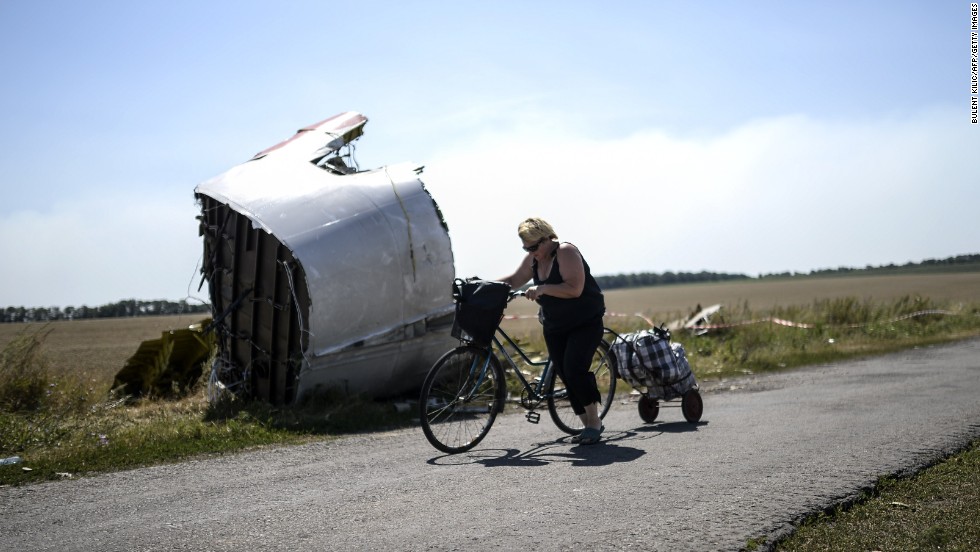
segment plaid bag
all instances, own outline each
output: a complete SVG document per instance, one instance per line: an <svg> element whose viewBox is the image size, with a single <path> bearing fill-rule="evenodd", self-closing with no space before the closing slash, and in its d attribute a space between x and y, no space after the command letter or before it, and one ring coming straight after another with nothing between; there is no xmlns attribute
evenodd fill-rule
<svg viewBox="0 0 980 552"><path fill-rule="evenodd" d="M453 297L456 304L456 311L451 336L481 346L489 344L496 329L501 320L511 289L509 285L502 282L481 280L476 278L471 278L466 280L456 279L453 284Z"/></svg>
<svg viewBox="0 0 980 552"><path fill-rule="evenodd" d="M611 349L616 358L619 375L634 388L639 390L645 388L648 395L661 400L670 400L682 395L696 385L696 380L688 362L683 345L671 342L669 330L655 327L651 330L644 330L622 335L614 342Z"/></svg>

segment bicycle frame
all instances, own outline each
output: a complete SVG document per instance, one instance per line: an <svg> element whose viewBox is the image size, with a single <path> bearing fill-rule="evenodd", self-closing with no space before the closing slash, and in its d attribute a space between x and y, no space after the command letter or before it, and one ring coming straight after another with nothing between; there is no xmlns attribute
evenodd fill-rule
<svg viewBox="0 0 980 552"><path fill-rule="evenodd" d="M540 402L549 398L545 388L551 375L552 366L549 359L534 361L524 351L508 334L498 327L491 343L485 347L489 354L480 366L471 365L469 377L473 380L464 382L460 389L469 389L466 396L460 397L464 402L472 399L472 395L481 385L486 376L490 360L490 355L494 354L494 346L506 360L510 368L520 381L523 387L534 401ZM526 365L537 367L544 367L540 377L535 381L529 381L524 376L509 350L515 352ZM505 346L504 341L509 345L510 349Z"/></svg>
<svg viewBox="0 0 980 552"><path fill-rule="evenodd" d="M496 346L497 350L503 355L512 370L521 382L523 386L535 400L539 401L547 399L549 395L543 390L552 374L553 368L549 358L541 361L533 361L523 350L502 328L498 326L492 339L492 343L489 347ZM538 381L533 384L524 377L519 367L499 337L503 337L512 350L518 354L525 364L536 367L544 367ZM620 337L616 332L604 326L604 334L611 334L614 341Z"/></svg>
<svg viewBox="0 0 980 552"><path fill-rule="evenodd" d="M525 389L534 400L539 402L548 398L545 390L553 368L550 358L538 361L532 360L516 342L502 329L498 326L492 340L491 349L494 345L504 358ZM507 347L505 343L515 352L525 364L535 367L543 367L541 375L536 382L529 382L524 376ZM504 341L499 338L503 337Z"/></svg>

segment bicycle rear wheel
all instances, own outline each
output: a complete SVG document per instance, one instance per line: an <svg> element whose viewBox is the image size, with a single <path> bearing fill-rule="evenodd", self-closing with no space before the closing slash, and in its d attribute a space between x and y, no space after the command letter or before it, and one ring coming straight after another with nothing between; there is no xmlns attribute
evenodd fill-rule
<svg viewBox="0 0 980 552"><path fill-rule="evenodd" d="M615 360L610 351L610 345L603 339L594 354L591 370L595 377L602 401L599 407L599 418L604 418L614 399L617 380L616 373ZM581 432L584 427L579 417L575 414L567 397L567 392L559 376L552 371L552 380L549 385L548 404L549 412L556 426L565 433L576 435Z"/></svg>
<svg viewBox="0 0 980 552"><path fill-rule="evenodd" d="M420 416L423 432L430 443L439 450L451 454L463 452L476 446L488 433L498 412L502 411L505 397L504 374L497 359L489 349L472 346L461 346L446 353L433 366L424 380L420 397Z"/></svg>

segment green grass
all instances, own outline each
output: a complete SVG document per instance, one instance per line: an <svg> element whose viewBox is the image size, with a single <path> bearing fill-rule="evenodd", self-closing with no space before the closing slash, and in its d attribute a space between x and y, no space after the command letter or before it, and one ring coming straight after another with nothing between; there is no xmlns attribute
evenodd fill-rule
<svg viewBox="0 0 980 552"><path fill-rule="evenodd" d="M817 300L808 305L771 308L766 311L754 311L746 304L729 307L710 319L712 325L729 326L700 335L681 330L674 331L673 340L684 344L693 370L700 381L710 381L785 370L802 366L881 354L903 349L939 344L980 335L980 305L957 302L938 302L918 296L907 295L887 302L877 302L849 297ZM643 328L642 321L615 319L607 322L613 330L623 333ZM773 323L773 318L809 326L795 327ZM530 339L530 347L543 349L543 342ZM948 314L930 314L911 316L924 311L942 311Z"/></svg>
<svg viewBox="0 0 980 552"><path fill-rule="evenodd" d="M397 411L392 405L354 397L314 396L287 408L276 408L264 403L229 399L213 406L206 401L203 385L192 395L179 400L128 400L97 392L93 382L71 375L70 371L52 369L41 350L49 328L28 329L7 344L0 355L0 458L21 457L20 463L0 466L0 484L22 484L171 462L206 454L219 454L270 445L296 444L352 432L404 426L412 423L411 414Z"/></svg>
<svg viewBox="0 0 980 552"><path fill-rule="evenodd" d="M964 451L909 478L887 477L853 503L808 518L793 535L776 545L775 550L789 552L844 550L917 551L980 551L980 466L980 441L975 441Z"/></svg>
<svg viewBox="0 0 980 552"><path fill-rule="evenodd" d="M885 353L897 350L940 343L980 335L980 309L977 305L939 304L923 298L907 296L889 303L883 304L849 298L820 300L807 307L791 307L777 308L768 313L754 313L746 307L728 311L717 323L755 322L732 328L710 332L702 336L680 335L674 336L684 343L696 375L706 380L777 371L801 366ZM767 319L778 319L810 326L805 328L781 325ZM914 315L923 311L943 311L949 314Z"/></svg>
<svg viewBox="0 0 980 552"><path fill-rule="evenodd" d="M274 408L264 403L235 401L216 406L209 405L201 392L178 401L145 400L132 404L122 401L95 403L64 416L65 410L57 409L58 414L36 412L31 414L0 412L0 458L19 456L24 460L16 465L0 466L0 484L22 484L179 461L197 456L241 451L269 445L286 445L328 439L347 433L407 426L412 423L411 414L399 412L390 404L354 398L324 402L313 401L287 408Z"/></svg>

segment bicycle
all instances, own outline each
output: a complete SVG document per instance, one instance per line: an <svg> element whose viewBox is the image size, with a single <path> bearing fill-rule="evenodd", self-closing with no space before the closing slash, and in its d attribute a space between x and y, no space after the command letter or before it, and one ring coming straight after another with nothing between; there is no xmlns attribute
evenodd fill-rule
<svg viewBox="0 0 980 552"><path fill-rule="evenodd" d="M571 435L579 434L584 427L578 416L574 414L565 389L549 359L534 360L501 328L499 320L487 345L464 343L446 353L436 361L423 382L419 404L422 429L429 442L438 450L451 454L464 452L479 444L488 433L498 414L503 411L507 398L505 375L500 358L505 360L516 376L521 388L520 405L527 410L526 419L535 425L540 419L539 407L545 402L553 422L562 431ZM617 376L615 361L605 336L614 332L604 327L604 337L594 354L592 369L603 398L599 411L600 419L606 415L614 399ZM538 377L526 377L522 372L521 367L542 370ZM507 303L524 292L508 292Z"/></svg>

